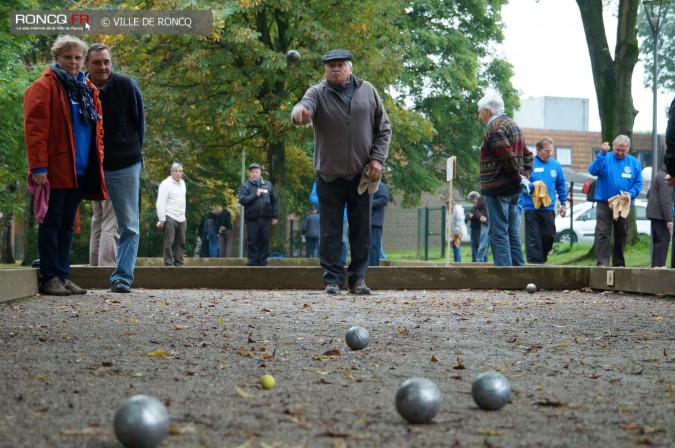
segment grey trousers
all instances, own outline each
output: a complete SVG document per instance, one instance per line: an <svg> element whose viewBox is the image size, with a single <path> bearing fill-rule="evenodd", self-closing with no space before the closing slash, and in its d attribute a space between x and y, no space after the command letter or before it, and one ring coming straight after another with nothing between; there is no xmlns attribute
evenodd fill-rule
<svg viewBox="0 0 675 448"><path fill-rule="evenodd" d="M166 219L164 229L164 254L163 254L165 266L183 266L184 262L186 226L186 221L179 222L167 216Z"/></svg>

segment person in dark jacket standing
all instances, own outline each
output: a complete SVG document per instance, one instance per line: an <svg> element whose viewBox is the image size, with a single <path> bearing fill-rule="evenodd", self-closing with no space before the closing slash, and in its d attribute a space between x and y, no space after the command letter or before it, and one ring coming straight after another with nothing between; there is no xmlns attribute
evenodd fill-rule
<svg viewBox="0 0 675 448"><path fill-rule="evenodd" d="M278 216L278 201L272 184L261 177L261 166L257 163L253 163L248 166L249 179L240 186L238 192L239 203L245 207L245 222L246 220L248 266L268 266L269 245L272 228L277 222Z"/></svg>
<svg viewBox="0 0 675 448"><path fill-rule="evenodd" d="M318 256L318 252L320 236L320 221L318 213L318 209L316 206L312 206L311 212L304 220L302 233L305 238L306 244L306 258L315 258Z"/></svg>
<svg viewBox="0 0 675 448"><path fill-rule="evenodd" d="M483 197L476 191L471 191L468 196L469 201L474 205L466 215L465 220L470 223L470 237L472 257L472 262L488 262L488 211Z"/></svg>
<svg viewBox="0 0 675 448"><path fill-rule="evenodd" d="M227 208L227 204L222 204L222 209L218 216L217 224L219 239L219 258L231 258L232 241L232 233L233 227L231 215Z"/></svg>
<svg viewBox="0 0 675 448"><path fill-rule="evenodd" d="M326 79L308 89L292 110L291 119L294 124L305 125L311 122L314 130L314 169L317 173L317 189L321 229L320 261L324 271L323 278L326 294L339 294L345 279L344 266L341 262L343 223L342 215L347 204L351 259L347 272L349 292L355 294L371 294L365 282L365 275L368 269L370 246L370 194L359 193L359 186L362 174L366 172L369 179L373 184L381 179L383 165L387 159L391 137L391 126L381 99L373 84L352 75L352 54L349 50L338 49L326 52L322 58Z"/></svg>
<svg viewBox="0 0 675 448"><path fill-rule="evenodd" d="M110 278L112 292L121 293L129 293L134 279L134 272L140 237L140 211L139 207L140 175L143 157L142 153L145 130L145 112L140 90L135 81L128 77L112 72L112 57L110 48L106 45L98 43L89 47L85 61L89 79L98 88L103 110L104 144L104 154L103 167L106 187L109 193L119 233L117 248L116 266Z"/></svg>
<svg viewBox="0 0 675 448"><path fill-rule="evenodd" d="M670 233L673 227L672 206L673 208L673 189L667 185L666 180L667 173L665 163L660 168L655 179L650 188L647 194L648 202L646 209L646 216L651 222L652 254L651 267L665 267L666 260L671 237Z"/></svg>
<svg viewBox="0 0 675 448"><path fill-rule="evenodd" d="M369 260L369 266L379 266L382 246L382 234L385 212L385 208L389 200L389 190L384 182L380 182L378 189L372 196L371 229L371 240Z"/></svg>
<svg viewBox="0 0 675 448"><path fill-rule="evenodd" d="M675 99L673 99L669 109L669 117L666 132L666 150L664 160L668 176L666 180L667 184L672 187L675 187Z"/></svg>

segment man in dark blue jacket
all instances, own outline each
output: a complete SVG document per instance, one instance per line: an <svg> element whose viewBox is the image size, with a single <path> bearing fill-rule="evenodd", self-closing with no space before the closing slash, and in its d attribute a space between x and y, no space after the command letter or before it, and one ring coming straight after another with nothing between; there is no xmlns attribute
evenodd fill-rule
<svg viewBox="0 0 675 448"><path fill-rule="evenodd" d="M119 238L117 249L116 267L111 276L111 291L119 293L129 293L134 279L134 272L140 237L139 223L140 217L139 205L140 175L143 158L142 152L145 129L145 115L141 93L135 81L128 77L112 72L112 58L110 48L103 44L98 43L90 46L85 59L89 79L98 88L103 111L104 141L104 156L103 167L106 185L119 228Z"/></svg>
<svg viewBox="0 0 675 448"><path fill-rule="evenodd" d="M371 227L371 241L369 259L369 266L379 266L382 244L382 231L384 222L385 208L389 199L389 188L382 182L380 182L378 189L372 196Z"/></svg>
<svg viewBox="0 0 675 448"><path fill-rule="evenodd" d="M253 163L248 166L249 179L240 186L238 192L239 203L245 207L244 217L246 222L248 266L268 266L269 245L272 228L277 222L278 216L278 201L272 184L262 178L260 164Z"/></svg>

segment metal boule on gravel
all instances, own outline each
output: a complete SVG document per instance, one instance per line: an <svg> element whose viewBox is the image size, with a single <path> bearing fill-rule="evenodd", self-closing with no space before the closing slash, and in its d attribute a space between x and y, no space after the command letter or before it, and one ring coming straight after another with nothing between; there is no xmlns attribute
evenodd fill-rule
<svg viewBox="0 0 675 448"><path fill-rule="evenodd" d="M509 401L511 392L511 386L507 378L501 373L494 371L489 371L479 375L472 383L471 394L475 402L480 408L488 410L496 410L500 409Z"/></svg>
<svg viewBox="0 0 675 448"><path fill-rule="evenodd" d="M439 411L441 400L441 395L440 391L434 382L426 378L417 377L419 378L411 378L403 382L399 387L396 393L395 401L397 410L402 417L410 423L429 423Z"/></svg>
<svg viewBox="0 0 675 448"><path fill-rule="evenodd" d="M117 410L114 419L114 430L117 438L126 448L156 448L168 434L170 419L168 411L164 404L155 397L144 395L134 395L123 402Z"/></svg>
<svg viewBox="0 0 675 448"><path fill-rule="evenodd" d="M536 286L534 283L529 283L526 287L526 291L531 294L537 291L537 287Z"/></svg>
<svg viewBox="0 0 675 448"><path fill-rule="evenodd" d="M365 348L369 343L369 332L364 327L354 326L349 329L346 334L345 339L348 346L353 350L360 350Z"/></svg>

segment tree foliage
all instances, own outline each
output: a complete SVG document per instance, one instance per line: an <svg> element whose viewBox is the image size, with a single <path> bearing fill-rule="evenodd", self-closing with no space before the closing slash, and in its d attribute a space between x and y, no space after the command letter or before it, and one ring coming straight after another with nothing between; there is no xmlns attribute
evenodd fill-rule
<svg viewBox="0 0 675 448"><path fill-rule="evenodd" d="M0 210L2 218L0 218L0 263L14 263L10 240L12 223L15 216L21 216L27 202L27 197L25 185L26 175L25 150L23 135L23 93L30 83L34 74L33 70L24 66L22 58L32 51L34 38L30 36L14 36L9 34L9 29L0 30L0 90L0 160ZM10 0L0 5L0 20L9 24L11 10L28 9L35 6L35 2L24 0Z"/></svg>
<svg viewBox="0 0 675 448"><path fill-rule="evenodd" d="M493 55L494 45L502 40L500 10L506 0L342 0L307 0L299 3L288 0L113 0L82 0L72 6L80 8L173 9L211 9L215 15L214 33L209 36L182 35L84 36L86 42L102 41L112 47L115 69L136 79L142 90L147 112L146 161L142 177L143 223L140 254L157 255L160 235L152 226L157 185L167 176L170 164L175 161L183 163L188 190L188 220L192 235L200 219L209 209L224 202L237 207L236 194L245 166L254 161L263 164L263 175L275 184L281 203L280 223L274 231L273 249L284 250L286 215L301 215L309 208L308 197L315 174L312 169L313 139L311 127L295 127L290 125L290 111L308 87L323 79L322 53L333 48L348 48L354 52L354 74L373 83L383 98L394 132L385 174L392 190L401 194L403 205L415 206L424 191L435 191L445 179L445 158L457 154L460 164L458 188L475 188L478 182L478 148L483 130L476 118L476 102L487 88L502 92L509 110L517 106L517 94L510 85L511 65ZM286 52L296 48L303 57L298 64L287 63ZM72 2L54 0L49 4L55 8L69 7ZM41 61L39 53L27 55Z"/></svg>
<svg viewBox="0 0 675 448"><path fill-rule="evenodd" d="M660 29L659 35L658 58L658 87L663 90L675 91L675 60L672 55L675 54L675 3L671 3ZM638 23L638 30L639 36L643 39L641 43L641 53L643 56L645 75L645 85L650 87L653 86L653 69L654 59L653 44L654 46L653 35L644 8L640 8Z"/></svg>
<svg viewBox="0 0 675 448"><path fill-rule="evenodd" d="M183 162L192 197L198 197L198 214L224 199L233 205L241 176L243 153L247 162L262 162L264 174L274 183L281 198L282 216L293 213L302 214L308 207L307 197L313 181L311 129L290 126L290 110L308 87L324 78L320 55L332 48L349 48L355 53L354 74L372 82L380 92L395 130L386 172L394 189L403 193L403 204L414 205L423 191L432 191L444 181L445 157L457 153L464 167L458 183L469 186L477 183L477 148L482 130L475 117L475 104L485 87L501 90L512 105L517 96L510 85L510 65L490 56L490 44L501 40L499 13L502 2L470 1L352 1L330 2L311 0L303 2L257 0L224 2L192 1L190 7L215 10L216 26L213 35L205 38L190 36L138 36L122 38L104 36L100 39L114 45L116 61L141 83L148 112L149 137L146 148L149 177L158 183L171 160ZM128 2L130 7L153 9L183 7L181 2L159 1ZM303 58L298 65L288 64L285 54L290 48L299 50ZM274 233L283 236L285 219Z"/></svg>

